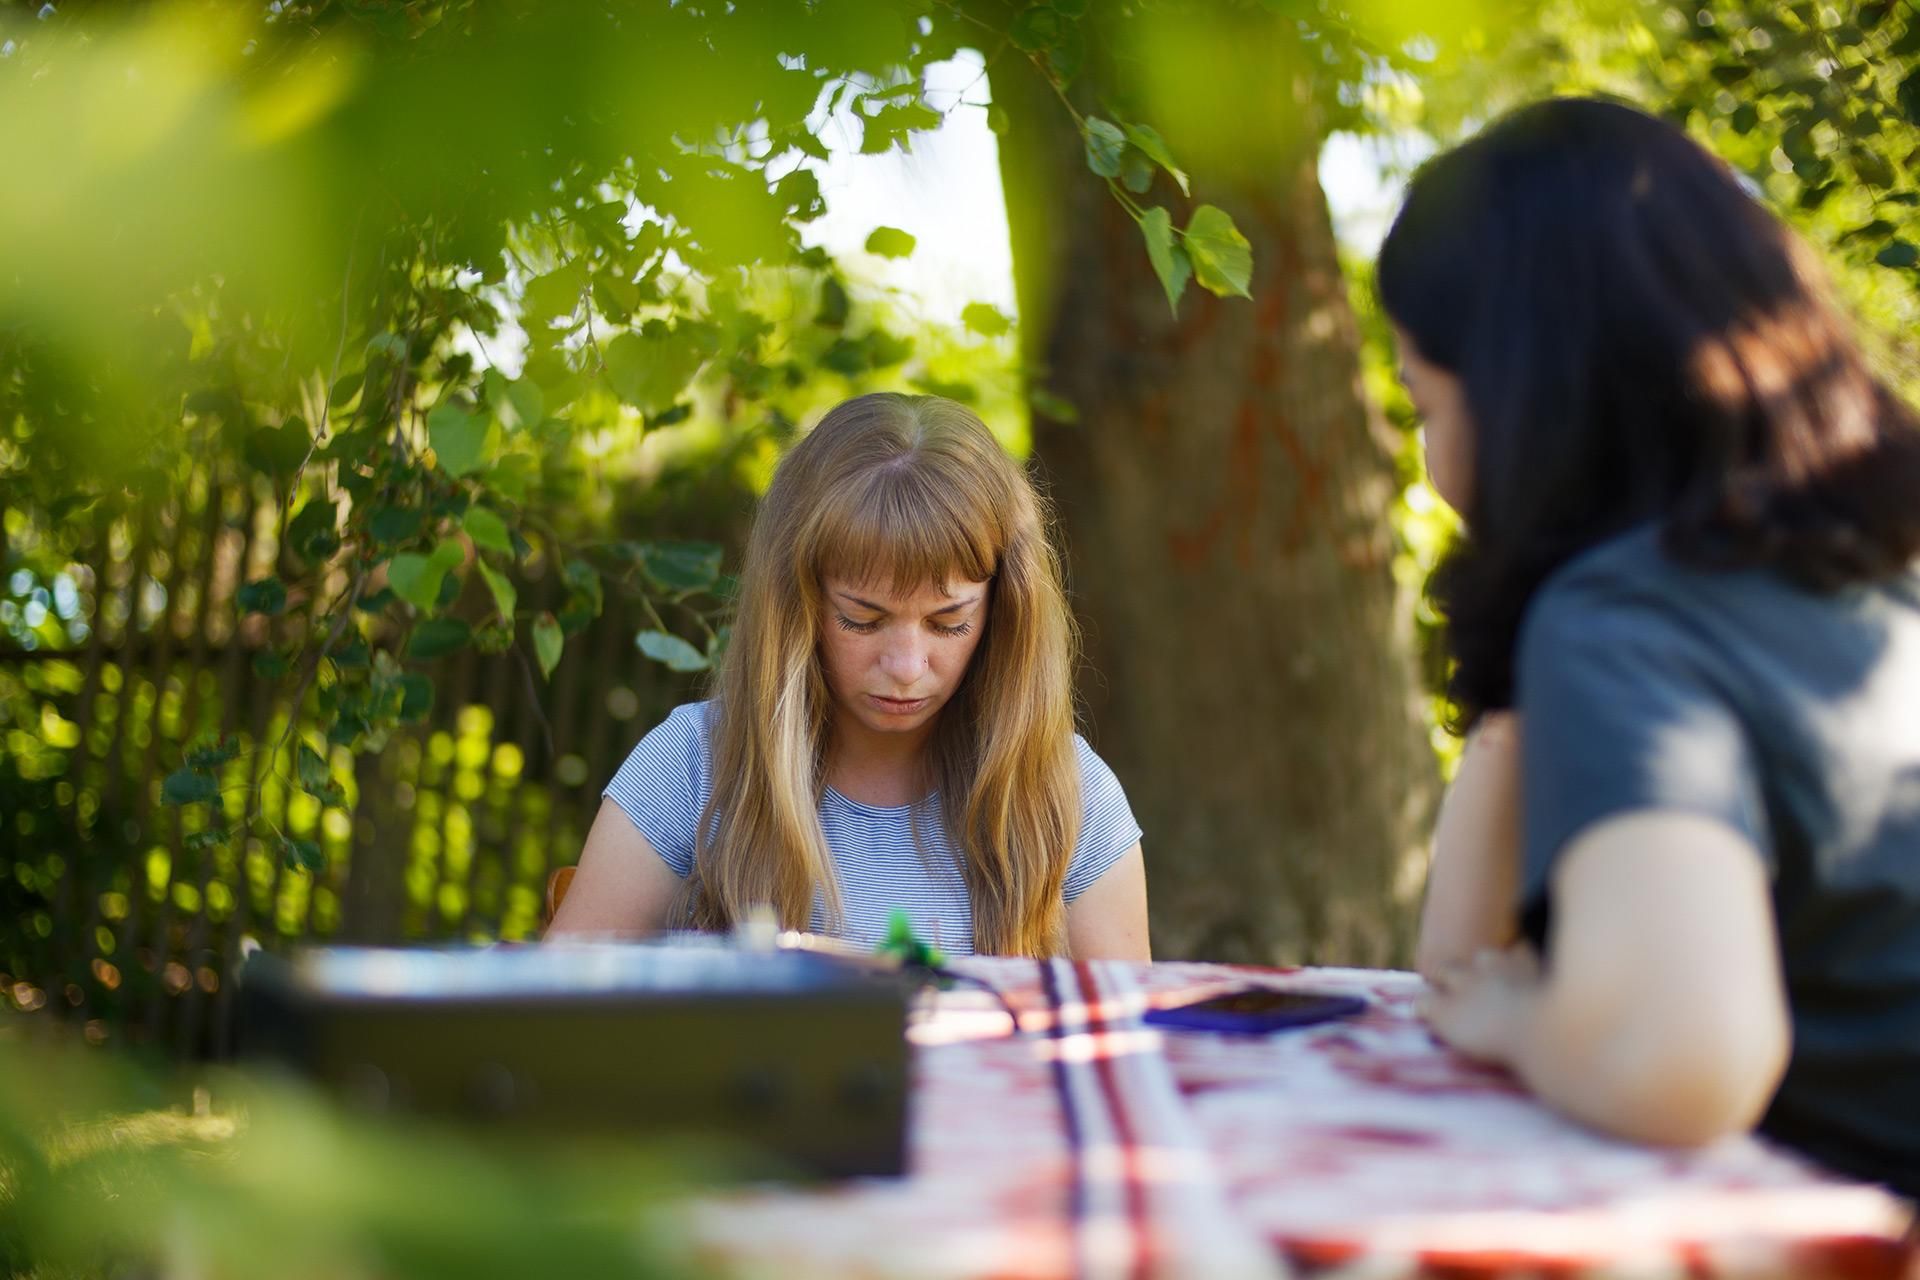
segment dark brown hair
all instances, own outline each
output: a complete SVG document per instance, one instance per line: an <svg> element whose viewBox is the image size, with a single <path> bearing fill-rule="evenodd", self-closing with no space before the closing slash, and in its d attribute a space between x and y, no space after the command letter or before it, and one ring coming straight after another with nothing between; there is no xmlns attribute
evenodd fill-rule
<svg viewBox="0 0 1920 1280"><path fill-rule="evenodd" d="M1658 523L1667 555L1702 568L1768 567L1819 590L1898 573L1920 553L1920 435L1913 412L1871 372L1810 251L1745 188L1729 167L1668 123L1610 100L1554 99L1523 108L1424 166L1379 254L1378 283L1384 307L1425 358L1460 378L1472 424L1472 485L1465 538L1435 577L1455 666L1450 691L1468 724L1482 711L1511 705L1514 645L1528 601L1554 570L1582 551L1637 524Z"/></svg>

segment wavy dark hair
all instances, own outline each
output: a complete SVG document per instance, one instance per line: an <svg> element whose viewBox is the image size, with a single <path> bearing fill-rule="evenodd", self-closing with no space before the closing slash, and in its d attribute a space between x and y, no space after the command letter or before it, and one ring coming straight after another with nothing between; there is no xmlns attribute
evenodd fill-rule
<svg viewBox="0 0 1920 1280"><path fill-rule="evenodd" d="M1765 566L1822 591L1880 578L1907 568L1920 551L1920 431L1914 414L1871 371L1810 250L1744 187L1729 167L1670 124L1616 101L1563 97L1524 107L1424 165L1379 252L1377 277L1382 306L1426 360L1460 377L1471 423L1472 475L1464 539L1439 569L1434 586L1455 663L1449 689L1464 724L1512 703L1514 645L1529 600L1553 571L1587 548L1639 524L1658 523L1668 556L1710 570Z"/></svg>

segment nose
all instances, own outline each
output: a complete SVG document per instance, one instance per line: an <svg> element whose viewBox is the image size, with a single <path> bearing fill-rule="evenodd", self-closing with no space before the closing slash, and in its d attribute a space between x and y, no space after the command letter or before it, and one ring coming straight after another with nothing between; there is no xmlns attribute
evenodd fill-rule
<svg viewBox="0 0 1920 1280"><path fill-rule="evenodd" d="M890 633L880 655L879 662L882 673L900 687L910 686L919 679L927 665L927 651L926 642L916 628Z"/></svg>

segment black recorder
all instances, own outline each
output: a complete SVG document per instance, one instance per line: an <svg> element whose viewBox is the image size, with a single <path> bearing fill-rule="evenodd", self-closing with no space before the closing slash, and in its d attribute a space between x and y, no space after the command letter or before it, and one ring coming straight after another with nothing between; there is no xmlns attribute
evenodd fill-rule
<svg viewBox="0 0 1920 1280"><path fill-rule="evenodd" d="M641 1138L717 1142L722 1149L771 1157L753 1172L804 1176L895 1175L904 1172L908 989L897 975L878 974L829 956L796 951L740 951L716 945L561 945L480 949L317 948L287 958L256 953L241 971L239 1048L243 1057L283 1062L366 1110L403 1111L556 1132L629 1133Z"/></svg>

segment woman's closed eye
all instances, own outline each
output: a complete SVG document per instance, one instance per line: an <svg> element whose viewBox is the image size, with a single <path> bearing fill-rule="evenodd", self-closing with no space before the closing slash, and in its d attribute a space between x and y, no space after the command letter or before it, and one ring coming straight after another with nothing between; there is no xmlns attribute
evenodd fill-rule
<svg viewBox="0 0 1920 1280"><path fill-rule="evenodd" d="M836 623L844 630L862 634L870 634L876 631L880 625L880 619L860 621L848 617L843 614L835 613ZM933 631L943 636L957 637L968 634L972 628L971 621L950 625L931 620L927 623Z"/></svg>

